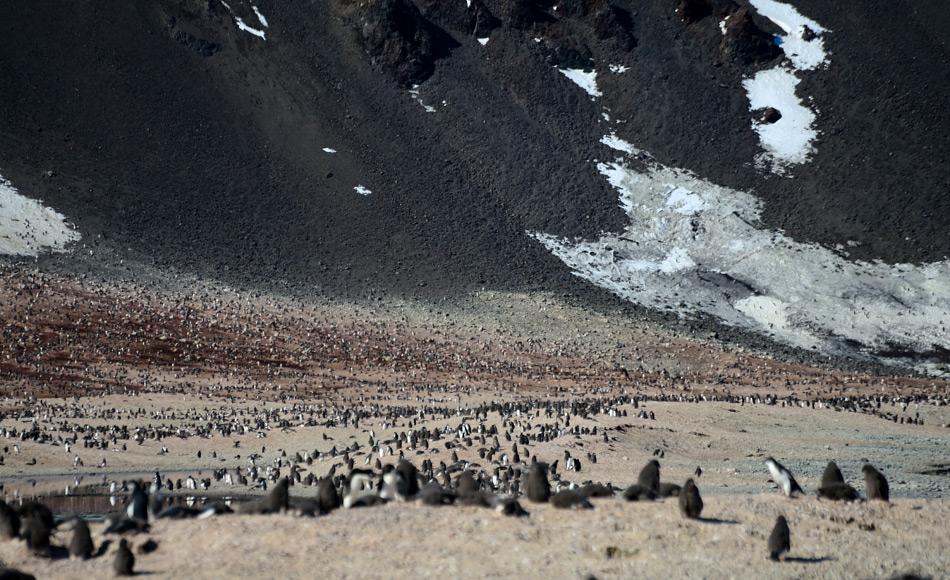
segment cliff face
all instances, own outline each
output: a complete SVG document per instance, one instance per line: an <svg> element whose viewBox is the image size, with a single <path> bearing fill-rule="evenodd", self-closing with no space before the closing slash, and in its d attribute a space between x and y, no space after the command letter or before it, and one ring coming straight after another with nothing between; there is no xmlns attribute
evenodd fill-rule
<svg viewBox="0 0 950 580"><path fill-rule="evenodd" d="M945 147L950 130L950 52L941 33L950 23L949 11L897 2L875 9L805 0L789 5L767 0L734 3L724 0L575 1L509 0L321 0L293 2L202 1L27 2L11 7L0 25L0 172L23 194L63 214L91 249L244 285L270 284L328 292L445 295L481 287L581 292L593 289L526 232L541 232L561 239L590 238L630 227L630 215L595 164L624 156L690 172L717 185L752 194L761 202L758 225L799 242L840 248L846 261L937 262L950 255L950 148Z"/></svg>

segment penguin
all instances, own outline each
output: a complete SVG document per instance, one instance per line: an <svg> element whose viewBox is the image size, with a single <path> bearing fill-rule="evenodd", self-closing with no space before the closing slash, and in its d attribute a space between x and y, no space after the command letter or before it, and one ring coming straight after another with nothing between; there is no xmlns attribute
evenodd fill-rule
<svg viewBox="0 0 950 580"><path fill-rule="evenodd" d="M262 513L276 513L286 511L289 507L289 495L288 491L289 485L289 481L287 477L282 477L277 482L268 495L264 498L262 507L265 511Z"/></svg>
<svg viewBox="0 0 950 580"><path fill-rule="evenodd" d="M121 540L113 562L113 570L117 576L130 576L134 574L135 557L130 548L127 540L123 538Z"/></svg>
<svg viewBox="0 0 950 580"><path fill-rule="evenodd" d="M526 494L529 500L536 503L544 503L550 500L551 494L550 485L547 478L547 465L540 462L536 462L531 465L527 480L526 489Z"/></svg>
<svg viewBox="0 0 950 580"><path fill-rule="evenodd" d="M679 494L679 506L682 513L685 517L692 519L698 519L703 509L703 502L699 491L693 479L688 479Z"/></svg>
<svg viewBox="0 0 950 580"><path fill-rule="evenodd" d="M437 483L433 482L422 487L419 492L418 497L420 502L425 505L434 506L450 505L455 502L456 497L453 492L444 488Z"/></svg>
<svg viewBox="0 0 950 580"><path fill-rule="evenodd" d="M478 491L478 487L474 477L470 470L464 470L459 476L456 481L456 493L459 499L468 500L474 497Z"/></svg>
<svg viewBox="0 0 950 580"><path fill-rule="evenodd" d="M819 497L835 501L851 501L858 500L860 496L855 488L848 484L843 483L830 483L829 485L820 487L817 492Z"/></svg>
<svg viewBox="0 0 950 580"><path fill-rule="evenodd" d="M0 580L35 580L35 576L23 572L17 569L11 568L0 568Z"/></svg>
<svg viewBox="0 0 950 580"><path fill-rule="evenodd" d="M139 522L148 522L148 511L149 504L148 497L141 484L137 481L133 481L131 490L129 494L129 501L126 508L126 517Z"/></svg>
<svg viewBox="0 0 950 580"><path fill-rule="evenodd" d="M137 548L137 552L141 554L148 554L153 552L157 550L159 546L157 542L153 539L149 538Z"/></svg>
<svg viewBox="0 0 950 580"><path fill-rule="evenodd" d="M659 495L660 481L660 464L656 459L650 461L644 466L639 475L637 484L649 494L651 500Z"/></svg>
<svg viewBox="0 0 950 580"><path fill-rule="evenodd" d="M645 488L639 484L633 484L623 491L622 497L627 501L652 501L658 496L650 490Z"/></svg>
<svg viewBox="0 0 950 580"><path fill-rule="evenodd" d="M788 469L771 457L766 457L765 462L774 482L780 487L782 491L787 497L791 497L795 494L804 492Z"/></svg>
<svg viewBox="0 0 950 580"><path fill-rule="evenodd" d="M400 459L395 470L401 474L406 486L405 491L406 497L411 498L415 496L419 493L418 470L412 463L404 459Z"/></svg>
<svg viewBox="0 0 950 580"><path fill-rule="evenodd" d="M821 482L821 488L829 487L835 484L839 484L846 483L840 470L834 461L829 461L822 475Z"/></svg>
<svg viewBox="0 0 950 580"><path fill-rule="evenodd" d="M25 539L27 546L31 552L38 556L48 556L50 548L50 540L51 530L41 518L31 515L21 518L21 536Z"/></svg>
<svg viewBox="0 0 950 580"><path fill-rule="evenodd" d="M342 502L335 486L334 486L331 478L327 477L319 480L317 484L317 495L316 499L320 513L328 513L340 507Z"/></svg>
<svg viewBox="0 0 950 580"><path fill-rule="evenodd" d="M0 540L7 539L12 539L18 537L20 533L21 521L18 513L4 501L0 500Z"/></svg>
<svg viewBox="0 0 950 580"><path fill-rule="evenodd" d="M866 495L868 500L881 500L889 503L889 486L885 477L875 468L869 464L865 464L862 468L862 472L864 473L866 489Z"/></svg>
<svg viewBox="0 0 950 580"><path fill-rule="evenodd" d="M513 498L505 498L498 501L495 506L495 509L499 514L510 517L526 517L530 515L517 500Z"/></svg>
<svg viewBox="0 0 950 580"><path fill-rule="evenodd" d="M677 497L681 494L682 487L674 483L660 482L658 497L663 498L673 497Z"/></svg>
<svg viewBox="0 0 950 580"><path fill-rule="evenodd" d="M397 499L403 501L409 499L407 495L408 485L401 471L396 470L392 465L387 465L383 472L383 484L380 493L380 497L386 500L390 500Z"/></svg>
<svg viewBox="0 0 950 580"><path fill-rule="evenodd" d="M289 484L289 480L285 477L281 477L268 494L268 495L255 501L240 505L238 512L248 514L271 514L286 511L289 507L289 496L288 492Z"/></svg>
<svg viewBox="0 0 950 580"><path fill-rule="evenodd" d="M774 561L778 561L780 557L790 550L790 530L786 518L781 515L777 517L776 522L768 538L768 544L769 558Z"/></svg>
<svg viewBox="0 0 950 580"><path fill-rule="evenodd" d="M587 497L578 491L567 489L559 492L550 497L550 502L555 508L562 509L593 509L593 506Z"/></svg>
<svg viewBox="0 0 950 580"><path fill-rule="evenodd" d="M31 501L23 504L19 510L19 516L22 524L26 519L31 518L39 520L47 528L51 530L56 527L53 513L47 506L41 503Z"/></svg>
<svg viewBox="0 0 950 580"><path fill-rule="evenodd" d="M68 549L70 557L85 560L90 558L94 551L94 546L88 524L82 518L73 519L72 534L69 544Z"/></svg>
<svg viewBox="0 0 950 580"><path fill-rule="evenodd" d="M600 497L614 497L614 489L608 485L597 483L588 483L580 488L580 492L589 498Z"/></svg>

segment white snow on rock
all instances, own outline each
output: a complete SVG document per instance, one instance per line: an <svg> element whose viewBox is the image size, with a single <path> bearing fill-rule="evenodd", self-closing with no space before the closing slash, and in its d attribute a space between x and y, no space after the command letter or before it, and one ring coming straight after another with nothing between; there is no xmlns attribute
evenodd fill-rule
<svg viewBox="0 0 950 580"><path fill-rule="evenodd" d="M321 150L325 152L325 153L332 154L334 154L338 152L334 149L327 147L326 147Z"/></svg>
<svg viewBox="0 0 950 580"><path fill-rule="evenodd" d="M622 74L630 69L623 65L613 64L609 65L609 69L612 73L617 74Z"/></svg>
<svg viewBox="0 0 950 580"><path fill-rule="evenodd" d="M784 68L775 68L761 71L751 78L744 80L743 84L750 102L750 110L772 107L780 111L781 117L777 122L769 124L753 120L753 128L758 135L762 145L773 161L773 172L782 173L786 165L806 163L814 151L813 142L818 132L814 129L815 113L805 106L796 95L796 88L800 81L792 72Z"/></svg>
<svg viewBox="0 0 950 580"><path fill-rule="evenodd" d="M11 182L0 176L0 255L28 256L33 257L37 256L42 252L63 252L67 244L80 239L80 235L66 223L65 217L54 210L44 206L39 202L19 194Z"/></svg>
<svg viewBox="0 0 950 580"><path fill-rule="evenodd" d="M483 46L487 45L490 39L490 37L484 37L482 38L477 38L477 41Z"/></svg>
<svg viewBox="0 0 950 580"><path fill-rule="evenodd" d="M556 69L594 98L602 96L602 94L598 88L596 82L596 71L585 71L582 69L561 69Z"/></svg>
<svg viewBox="0 0 950 580"><path fill-rule="evenodd" d="M438 110L434 107L426 104L421 98L418 84L416 84L408 91L412 98L420 104L427 113L434 113Z"/></svg>
<svg viewBox="0 0 950 580"><path fill-rule="evenodd" d="M371 190L362 185L358 185L354 187L354 190L358 193L363 196L368 196L373 193L372 192Z"/></svg>
<svg viewBox="0 0 950 580"><path fill-rule="evenodd" d="M767 18L784 30L786 35L781 37L781 47L786 56L797 70L812 70L823 64L827 64L827 55L824 49L822 34L829 31L815 21L800 14L794 6L774 0L749 0L758 13ZM808 40L803 39L803 33L806 26L816 35L814 39Z"/></svg>
<svg viewBox="0 0 950 580"><path fill-rule="evenodd" d="M264 27L270 27L265 17L261 13L256 5L253 5L252 8L254 12L257 17L260 24Z"/></svg>
<svg viewBox="0 0 950 580"><path fill-rule="evenodd" d="M238 29L247 32L264 40L266 40L266 36L264 31L259 29L254 28L246 24L243 19L235 14L231 6L223 0L220 0L222 5L224 5L230 13ZM262 18L254 7L254 11L258 14L259 21ZM262 24L267 27L266 21L262 20Z"/></svg>
<svg viewBox="0 0 950 580"><path fill-rule="evenodd" d="M920 265L853 262L833 250L816 244L800 242L761 225L762 202L751 194L714 184L685 170L667 167L649 160L597 164L598 170L619 193L619 201L629 220L623 232L602 234L594 240L567 239L539 232L528 232L581 277L629 301L648 307L677 313L680 317L713 316L725 324L764 334L796 347L891 363L911 364L875 355L894 346L918 352L933 352L935 347L950 348L950 261ZM938 374L950 372L950 365L930 360L912 361L919 369Z"/></svg>
<svg viewBox="0 0 950 580"><path fill-rule="evenodd" d="M757 133L766 152L756 158L756 166L769 167L772 172L781 175L786 174L789 166L808 162L814 150L812 142L818 134L814 127L815 113L803 104L794 92L799 80L793 71L781 64L772 69L758 72L754 77L742 81L750 101L750 110L771 106L781 112L782 118L774 124L763 124L753 119L753 128ZM780 37L780 46L794 69L798 71L809 71L828 64L828 58L821 35L829 30L801 14L792 5L774 0L750 0L753 7L762 15L784 30L786 35ZM809 40L805 40L804 33L806 26L815 36ZM725 33L725 20L719 26Z"/></svg>
<svg viewBox="0 0 950 580"><path fill-rule="evenodd" d="M616 136L614 133L602 137L600 142L610 148L632 155L640 153L638 149L630 143ZM606 118L609 122L609 117Z"/></svg>

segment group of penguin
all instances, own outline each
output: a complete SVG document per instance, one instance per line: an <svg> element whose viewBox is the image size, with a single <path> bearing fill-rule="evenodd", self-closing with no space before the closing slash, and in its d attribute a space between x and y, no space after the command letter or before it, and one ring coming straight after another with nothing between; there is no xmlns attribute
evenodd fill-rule
<svg viewBox="0 0 950 580"><path fill-rule="evenodd" d="M341 494L331 476L319 479L315 497L294 502L294 509L301 515L323 515L339 508L369 507L395 500L414 501L431 506L455 504L493 508L505 516L522 517L529 515L515 496L497 494L470 470L464 470L447 487L432 479L420 486L420 473L410 461L401 458L398 463L385 465L381 472L353 468L347 477L345 493ZM105 534L149 531L149 522L159 519L205 518L234 511L246 514L271 514L291 511L289 478L281 477L266 496L236 505L235 511L221 502L202 509L176 505L165 507L154 482L151 497L140 482L132 482L125 510L106 519ZM0 539L21 538L34 555L50 556L58 549L51 546L50 537L57 526L50 508L38 502L27 502L17 510L0 500ZM558 509L593 509L591 498L614 496L618 490L609 484L590 483L553 490L548 478L549 465L533 458L527 470L523 496L532 503L548 503ZM660 462L653 458L642 468L636 481L620 494L626 501L649 501L676 496L683 517L700 520L704 506L702 498L694 479L690 478L681 486L660 480ZM72 533L67 548L70 557L86 559L103 555L109 546L107 541L96 551L87 521L74 518L62 525ZM857 490L846 483L838 466L831 461L825 469L817 492L819 497L835 500L851 501L861 499ZM767 540L768 558L777 561L791 550L791 534L787 519L779 514ZM793 497L804 492L790 470L771 457L764 459L772 480L785 496ZM863 466L867 500L890 501L887 479L870 464ZM122 537L114 557L113 568L117 576L134 574L135 557L128 541ZM13 569L0 570L0 580L17 580L33 577ZM152 539L139 546L139 552L147 553L158 547ZM695 474L698 478L702 472L698 467Z"/></svg>

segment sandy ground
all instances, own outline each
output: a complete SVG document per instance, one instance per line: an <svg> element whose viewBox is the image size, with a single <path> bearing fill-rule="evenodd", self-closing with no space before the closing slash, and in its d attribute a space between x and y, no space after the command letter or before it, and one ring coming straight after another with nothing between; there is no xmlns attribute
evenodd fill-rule
<svg viewBox="0 0 950 580"><path fill-rule="evenodd" d="M339 511L318 519L283 516L230 516L191 522L159 522L149 534L131 538L137 546L150 536L160 544L155 553L138 557L137 570L154 577L201 578L313 578L485 577L574 578L686 577L695 578L885 578L898 573L914 572L940 578L950 574L950 550L946 550L946 522L950 512L948 501L898 501L893 504L834 504L810 498L790 500L776 495L708 498L703 521L684 521L673 500L648 504L634 504L609 499L596 501L595 510L563 512L546 505L526 505L532 515L519 519L506 518L486 509L393 504L373 509ZM0 544L0 559L44 578L109 577L115 540L105 556L88 561L42 560L29 556L21 542ZM792 531L791 560L775 563L767 559L766 538L778 514L786 515Z"/></svg>

